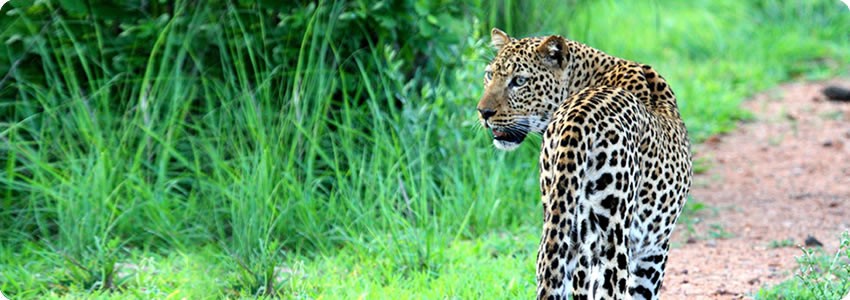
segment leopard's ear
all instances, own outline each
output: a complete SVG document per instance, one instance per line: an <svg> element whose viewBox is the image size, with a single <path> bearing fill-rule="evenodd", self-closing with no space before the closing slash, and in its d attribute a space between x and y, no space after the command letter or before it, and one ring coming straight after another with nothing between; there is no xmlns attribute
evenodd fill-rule
<svg viewBox="0 0 850 300"><path fill-rule="evenodd" d="M567 55L568 56L566 40L562 37L555 34L544 39L542 43L538 47L536 51L545 64L551 67L557 67L561 68L565 67Z"/></svg>
<svg viewBox="0 0 850 300"><path fill-rule="evenodd" d="M499 50L506 44L510 42L511 38L503 31L497 28L493 28L491 31L491 45L494 49Z"/></svg>

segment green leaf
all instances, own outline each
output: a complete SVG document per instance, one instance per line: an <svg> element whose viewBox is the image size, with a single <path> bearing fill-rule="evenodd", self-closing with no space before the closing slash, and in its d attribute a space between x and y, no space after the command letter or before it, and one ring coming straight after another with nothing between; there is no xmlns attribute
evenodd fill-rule
<svg viewBox="0 0 850 300"><path fill-rule="evenodd" d="M339 20L352 20L357 19L357 14L353 12L345 12L341 14L338 16Z"/></svg>
<svg viewBox="0 0 850 300"><path fill-rule="evenodd" d="M380 20L380 23L381 27L389 29L395 28L397 25L397 24L396 20L389 18L384 18Z"/></svg>
<svg viewBox="0 0 850 300"><path fill-rule="evenodd" d="M59 4L62 9L66 10L69 14L79 16L84 16L87 12L87 6L82 1L68 0L58 0Z"/></svg>
<svg viewBox="0 0 850 300"><path fill-rule="evenodd" d="M426 18L429 23L436 25L440 24L439 23L438 19L434 16L429 14Z"/></svg>

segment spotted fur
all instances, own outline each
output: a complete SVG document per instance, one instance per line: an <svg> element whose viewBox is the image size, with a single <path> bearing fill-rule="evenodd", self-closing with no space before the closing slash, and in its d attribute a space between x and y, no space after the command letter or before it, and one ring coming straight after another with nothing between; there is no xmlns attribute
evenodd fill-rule
<svg viewBox="0 0 850 300"><path fill-rule="evenodd" d="M485 91L477 107L482 124L493 132L495 147L506 150L516 149L530 131L543 134L539 163L544 222L537 260L538 299L595 299L657 299L663 278L671 232L686 200L692 177L692 165L687 132L677 108L675 95L662 77L650 66L614 57L586 45L557 36L514 39L495 28L490 36L498 53L485 70Z"/></svg>

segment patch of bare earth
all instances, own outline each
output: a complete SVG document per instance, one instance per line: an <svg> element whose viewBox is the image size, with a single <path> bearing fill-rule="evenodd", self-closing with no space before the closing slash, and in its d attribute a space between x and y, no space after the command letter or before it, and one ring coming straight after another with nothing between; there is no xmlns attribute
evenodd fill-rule
<svg viewBox="0 0 850 300"><path fill-rule="evenodd" d="M810 235L822 242L826 251L834 252L838 246L839 233L850 229L850 102L827 101L819 92L827 85L850 87L850 80L835 81L820 83L790 84L757 96L742 105L754 114L754 120L744 122L732 133L710 139L695 149L697 159L708 160L710 168L706 173L697 175L691 193L693 200L704 203L707 208L696 213L698 220L689 231L687 224L680 222L674 235L674 248L670 251L661 299L732 299L747 298L764 286L776 284L793 276L797 266L795 257L801 254L799 247Z"/></svg>

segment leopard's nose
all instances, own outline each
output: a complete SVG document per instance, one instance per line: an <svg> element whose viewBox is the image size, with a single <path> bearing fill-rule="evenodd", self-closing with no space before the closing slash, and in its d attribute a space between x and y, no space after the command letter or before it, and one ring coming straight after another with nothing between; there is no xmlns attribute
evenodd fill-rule
<svg viewBox="0 0 850 300"><path fill-rule="evenodd" d="M496 114L496 111L491 109L485 109L479 108L478 110L482 118L482 119L486 120Z"/></svg>

